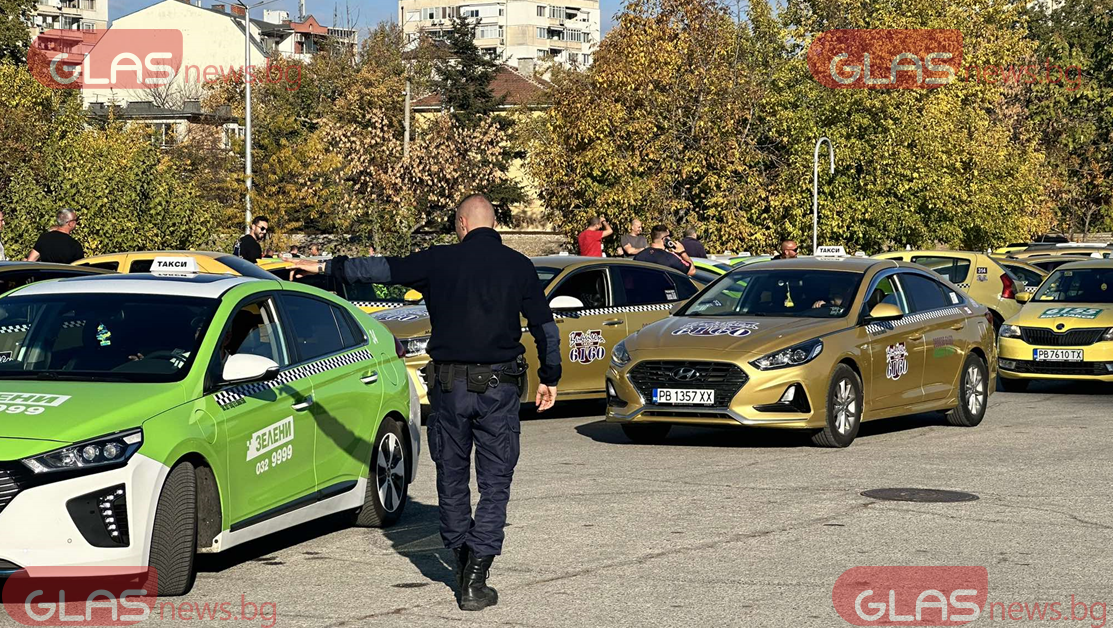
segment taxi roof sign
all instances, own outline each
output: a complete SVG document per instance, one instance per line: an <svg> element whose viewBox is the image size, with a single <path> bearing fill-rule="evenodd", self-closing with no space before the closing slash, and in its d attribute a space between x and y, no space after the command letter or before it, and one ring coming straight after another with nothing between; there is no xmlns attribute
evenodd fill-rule
<svg viewBox="0 0 1113 628"><path fill-rule="evenodd" d="M847 254L843 246L818 246L815 257L825 259L839 259L847 257Z"/></svg>
<svg viewBox="0 0 1113 628"><path fill-rule="evenodd" d="M164 276L174 276L195 275L199 272L197 262L193 257L183 256L175 256L171 257L158 257L154 258L150 271L152 274Z"/></svg>

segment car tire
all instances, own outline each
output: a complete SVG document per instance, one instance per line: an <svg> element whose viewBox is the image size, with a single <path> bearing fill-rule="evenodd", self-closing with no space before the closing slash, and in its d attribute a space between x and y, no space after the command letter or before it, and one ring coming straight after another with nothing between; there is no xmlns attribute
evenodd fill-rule
<svg viewBox="0 0 1113 628"><path fill-rule="evenodd" d="M826 407L826 420L824 428L812 436L812 444L824 447L841 448L849 446L855 439L860 427L863 410L863 398L862 383L856 372L847 364L839 364L835 369L830 381Z"/></svg>
<svg viewBox="0 0 1113 628"><path fill-rule="evenodd" d="M1019 379L1010 379L999 377L999 381L1003 390L1007 392L1021 393L1026 391L1029 384L1029 380Z"/></svg>
<svg viewBox="0 0 1113 628"><path fill-rule="evenodd" d="M658 444L663 442L666 438L671 429L671 424L663 423L623 423L621 426L623 432L628 439L636 444Z"/></svg>
<svg viewBox="0 0 1113 628"><path fill-rule="evenodd" d="M955 426L973 427L981 423L987 408L989 392L989 381L988 372L985 361L978 355L970 352L965 361L960 376L957 407L948 412L946 416L948 423Z"/></svg>
<svg viewBox="0 0 1113 628"><path fill-rule="evenodd" d="M369 472L364 504L355 514L354 525L361 527L389 527L399 520L407 502L410 470L412 463L408 461L408 452L401 425L397 421L387 418L381 422L371 453Z"/></svg>
<svg viewBox="0 0 1113 628"><path fill-rule="evenodd" d="M153 526L149 561L148 565L156 571L158 596L180 596L190 591L194 581L194 560L196 552L197 522L197 484L194 464L182 461L174 467L167 476L157 503Z"/></svg>

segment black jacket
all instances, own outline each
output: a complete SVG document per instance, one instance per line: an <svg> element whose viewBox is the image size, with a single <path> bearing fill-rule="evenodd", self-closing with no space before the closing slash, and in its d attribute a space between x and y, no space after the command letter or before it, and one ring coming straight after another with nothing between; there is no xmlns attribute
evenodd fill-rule
<svg viewBox="0 0 1113 628"><path fill-rule="evenodd" d="M361 282L407 285L423 293L433 329L427 351L434 362L486 364L509 362L524 352L520 314L526 318L528 328L536 343L540 362L538 376L541 384L556 385L561 375L561 357L558 331L533 264L527 257L502 244L500 236L490 227L471 230L459 244L435 247L403 257L336 258L326 264L326 272L350 283Z"/></svg>

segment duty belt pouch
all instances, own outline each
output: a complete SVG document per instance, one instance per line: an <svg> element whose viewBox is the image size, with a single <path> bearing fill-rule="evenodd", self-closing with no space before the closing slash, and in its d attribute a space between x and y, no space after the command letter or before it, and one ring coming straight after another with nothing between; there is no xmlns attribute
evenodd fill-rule
<svg viewBox="0 0 1113 628"><path fill-rule="evenodd" d="M509 367L503 371L504 375L517 386L520 392L525 390L528 385L527 371L528 367L526 360L523 356L518 356L514 363L513 367Z"/></svg>
<svg viewBox="0 0 1113 628"><path fill-rule="evenodd" d="M419 369L420 375L425 384L426 390L430 390L433 386L436 379L435 375L436 371L433 362L431 361Z"/></svg>
<svg viewBox="0 0 1113 628"><path fill-rule="evenodd" d="M495 378L494 371L490 365L468 365L466 368L467 390L474 393L482 393L487 391L493 381L498 382Z"/></svg>
<svg viewBox="0 0 1113 628"><path fill-rule="evenodd" d="M437 365L433 366L431 372L435 375L434 382L439 384L441 391L446 393L452 391L454 375L454 365L450 364L446 365Z"/></svg>

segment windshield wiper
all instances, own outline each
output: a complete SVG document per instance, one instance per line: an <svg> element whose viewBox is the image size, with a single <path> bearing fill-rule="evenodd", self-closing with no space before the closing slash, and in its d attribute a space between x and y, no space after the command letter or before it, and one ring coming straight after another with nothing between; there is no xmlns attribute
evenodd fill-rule
<svg viewBox="0 0 1113 628"><path fill-rule="evenodd" d="M37 378L43 380L92 381L119 382L129 382L129 379L117 376L94 374L69 373L53 371L41 371L36 373Z"/></svg>

